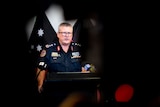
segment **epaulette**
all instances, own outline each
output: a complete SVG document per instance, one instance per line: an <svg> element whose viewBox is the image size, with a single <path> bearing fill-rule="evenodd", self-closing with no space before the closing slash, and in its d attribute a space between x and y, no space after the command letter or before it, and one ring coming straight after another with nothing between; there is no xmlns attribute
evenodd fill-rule
<svg viewBox="0 0 160 107"><path fill-rule="evenodd" d="M72 42L71 46L71 50L74 51L80 51L81 44L80 44L76 42Z"/></svg>
<svg viewBox="0 0 160 107"><path fill-rule="evenodd" d="M58 44L54 43L50 43L52 44L47 44L46 43L45 48L49 48L53 46L56 46Z"/></svg>
<svg viewBox="0 0 160 107"><path fill-rule="evenodd" d="M72 42L72 46L77 46L81 47L81 44L80 44L76 42Z"/></svg>

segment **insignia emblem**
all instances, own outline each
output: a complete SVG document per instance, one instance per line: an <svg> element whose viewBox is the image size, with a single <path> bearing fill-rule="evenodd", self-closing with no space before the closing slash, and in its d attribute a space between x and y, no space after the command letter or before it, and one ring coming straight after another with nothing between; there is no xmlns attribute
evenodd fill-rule
<svg viewBox="0 0 160 107"><path fill-rule="evenodd" d="M57 46L57 51L60 51L60 46Z"/></svg>
<svg viewBox="0 0 160 107"><path fill-rule="evenodd" d="M43 62L39 62L40 67L41 66L44 66L45 63Z"/></svg>
<svg viewBox="0 0 160 107"><path fill-rule="evenodd" d="M70 58L80 58L81 57L79 52L72 52L72 57Z"/></svg>
<svg viewBox="0 0 160 107"><path fill-rule="evenodd" d="M73 46L71 46L71 50L73 51Z"/></svg>
<svg viewBox="0 0 160 107"><path fill-rule="evenodd" d="M44 57L46 54L46 50L42 50L40 54L40 57Z"/></svg>
<svg viewBox="0 0 160 107"><path fill-rule="evenodd" d="M59 56L58 52L52 52L51 55L53 57L58 57Z"/></svg>

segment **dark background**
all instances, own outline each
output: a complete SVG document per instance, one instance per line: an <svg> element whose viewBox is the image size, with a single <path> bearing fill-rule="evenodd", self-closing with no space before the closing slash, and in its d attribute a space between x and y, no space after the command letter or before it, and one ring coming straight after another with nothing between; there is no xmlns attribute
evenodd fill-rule
<svg viewBox="0 0 160 107"><path fill-rule="evenodd" d="M9 102L10 102L15 99L15 101L11 104L15 104L16 106L31 105L33 104L32 96L34 95L34 79L31 65L29 55L28 56L27 43L25 28L26 22L38 12L42 9L46 9L52 3L57 3L63 6L66 19L74 19L80 17L86 17L89 13L94 12L98 14L101 21L103 25L102 38L104 46L102 51L103 55L102 62L103 65L101 69L102 75L102 89L104 92L105 102L107 98L112 104L114 97L114 92L118 85L125 83L128 83L134 86L135 90L135 94L132 99L131 104L136 106L147 106L152 100L160 95L159 82L160 82L158 73L159 71L159 54L158 37L157 26L158 28L157 19L157 7L147 2L143 3L137 2L114 2L90 1L86 2L80 1L73 2L69 0L70 1L56 0L25 0L23 1L7 1L2 4L3 6L1 14L1 31L2 29L1 49L2 65L1 75L2 79L2 92L5 97L1 97ZM9 104L11 103L4 103Z"/></svg>

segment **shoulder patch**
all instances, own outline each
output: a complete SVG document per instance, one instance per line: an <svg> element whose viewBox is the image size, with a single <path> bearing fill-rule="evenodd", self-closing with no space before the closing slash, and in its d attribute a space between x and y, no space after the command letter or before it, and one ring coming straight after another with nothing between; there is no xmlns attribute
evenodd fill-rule
<svg viewBox="0 0 160 107"><path fill-rule="evenodd" d="M46 50L42 50L40 54L40 57L44 57L46 54Z"/></svg>

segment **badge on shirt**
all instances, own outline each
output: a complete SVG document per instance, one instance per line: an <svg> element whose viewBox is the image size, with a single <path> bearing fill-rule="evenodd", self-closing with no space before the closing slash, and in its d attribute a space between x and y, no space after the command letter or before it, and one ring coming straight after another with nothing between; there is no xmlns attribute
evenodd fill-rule
<svg viewBox="0 0 160 107"><path fill-rule="evenodd" d="M57 53L59 52L52 52L51 55L52 57L56 57L61 56Z"/></svg>
<svg viewBox="0 0 160 107"><path fill-rule="evenodd" d="M52 52L51 55L53 58L53 59L57 59L58 56L59 58L60 54L57 52Z"/></svg>
<svg viewBox="0 0 160 107"><path fill-rule="evenodd" d="M79 52L72 52L72 57L70 58L80 58L81 57Z"/></svg>

